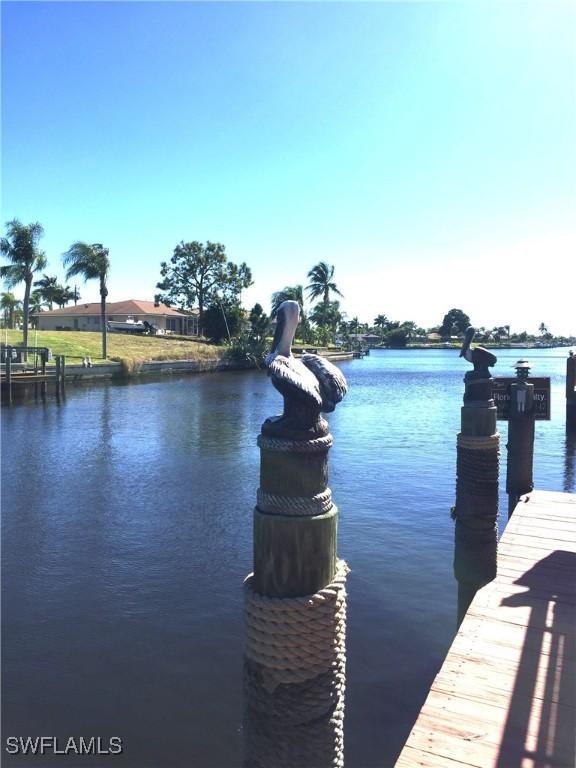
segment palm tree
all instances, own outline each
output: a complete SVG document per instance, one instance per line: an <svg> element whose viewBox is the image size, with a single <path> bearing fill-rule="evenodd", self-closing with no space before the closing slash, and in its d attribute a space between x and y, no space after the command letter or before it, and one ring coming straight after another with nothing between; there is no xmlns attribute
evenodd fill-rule
<svg viewBox="0 0 576 768"><path fill-rule="evenodd" d="M0 297L0 308L4 314L4 327L12 329L14 326L14 320L15 312L20 308L21 302L17 300L13 293L9 292L3 292Z"/></svg>
<svg viewBox="0 0 576 768"><path fill-rule="evenodd" d="M100 285L101 308L102 354L104 360L107 356L106 297L108 293L106 283L110 267L109 250L101 244L89 244L82 242L75 242L63 255L63 264L67 267L66 279L76 276L81 276L84 280L97 279Z"/></svg>
<svg viewBox="0 0 576 768"><path fill-rule="evenodd" d="M380 329L381 335L381 340L383 340L385 330L388 323L388 318L383 314L379 314L374 320L374 327Z"/></svg>
<svg viewBox="0 0 576 768"><path fill-rule="evenodd" d="M407 339L410 340L415 335L417 330L417 324L413 321L405 321L401 323L400 328L405 331Z"/></svg>
<svg viewBox="0 0 576 768"><path fill-rule="evenodd" d="M309 322L306 314L304 310L303 286L299 284L294 286L286 286L281 290L273 293L271 305L271 319L275 318L279 307L283 301L290 300L297 301L300 307L300 320L297 328L296 335L301 338L307 341L311 338L311 331Z"/></svg>
<svg viewBox="0 0 576 768"><path fill-rule="evenodd" d="M331 292L343 297L343 295L333 281L334 271L334 266L330 266L325 262L321 261L311 269L307 275L310 281L306 289L311 300L321 297L324 305L327 306L329 302Z"/></svg>
<svg viewBox="0 0 576 768"><path fill-rule="evenodd" d="M303 289L302 285L296 285L294 286L286 286L281 290L274 293L273 292L271 306L271 315L274 319L276 315L279 307L285 300L293 300L299 303L301 313L303 309L304 300L303 295Z"/></svg>
<svg viewBox="0 0 576 768"><path fill-rule="evenodd" d="M541 335L543 336L548 333L548 329L545 323L543 322L541 322L538 329Z"/></svg>
<svg viewBox="0 0 576 768"><path fill-rule="evenodd" d="M57 277L44 274L42 278L34 282L34 286L39 289L39 293L42 298L48 305L49 310L53 310L53 304L56 300L58 289L60 288Z"/></svg>
<svg viewBox="0 0 576 768"><path fill-rule="evenodd" d="M44 305L43 299L38 290L33 290L30 296L29 309L29 313L30 317L37 315L43 311ZM37 321L35 325L37 326Z"/></svg>
<svg viewBox="0 0 576 768"><path fill-rule="evenodd" d="M57 285L54 292L54 301L60 309L64 308L69 302L74 300L77 294L77 290L72 290L69 285L64 286L60 285Z"/></svg>
<svg viewBox="0 0 576 768"><path fill-rule="evenodd" d="M342 315L340 311L338 301L332 301L327 304L321 303L316 304L310 314L310 320L318 326L318 337L321 344L327 344L333 341L338 326L342 320Z"/></svg>
<svg viewBox="0 0 576 768"><path fill-rule="evenodd" d="M24 281L25 286L23 302L23 347L28 346L29 303L34 274L46 267L47 261L45 254L38 247L38 243L44 232L43 228L39 222L24 225L16 218L6 224L7 230L6 236L0 242L0 253L12 263L0 267L0 277L4 279L7 288L12 288Z"/></svg>

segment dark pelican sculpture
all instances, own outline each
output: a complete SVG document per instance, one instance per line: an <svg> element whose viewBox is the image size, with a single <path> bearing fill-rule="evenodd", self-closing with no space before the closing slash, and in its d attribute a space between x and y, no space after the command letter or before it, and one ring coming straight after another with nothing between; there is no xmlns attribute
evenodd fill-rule
<svg viewBox="0 0 576 768"><path fill-rule="evenodd" d="M299 360L292 355L291 348L294 336L299 320L299 304L295 301L290 300L282 303L277 311L277 323L271 351L265 360L273 385L284 397L284 412L282 416L266 420L266 430L267 434L281 434L294 439L303 439L325 433L327 429L326 423L320 416L320 412L332 412L347 392L346 380L338 368L320 356L305 352Z"/></svg>
<svg viewBox="0 0 576 768"><path fill-rule="evenodd" d="M494 366L497 361L497 357L488 350L482 347L471 348L471 343L475 334L475 327L469 326L466 331L462 347L460 353L460 357L464 357L468 361L472 363L474 367L473 373L479 377L483 376L490 377L489 367Z"/></svg>

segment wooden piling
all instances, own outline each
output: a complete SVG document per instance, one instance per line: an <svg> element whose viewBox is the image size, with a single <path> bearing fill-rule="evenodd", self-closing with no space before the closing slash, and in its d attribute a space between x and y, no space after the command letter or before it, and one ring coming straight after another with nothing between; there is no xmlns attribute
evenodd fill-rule
<svg viewBox="0 0 576 768"><path fill-rule="evenodd" d="M455 523L454 574L458 582L458 623L459 625L476 591L496 577L499 452L499 435L496 428L497 410L492 395L492 380L488 367L495 364L496 358L486 350L477 348L467 354L466 359L474 363L474 370L465 374L464 404L461 409L461 430L457 437L457 465L456 502L452 512ZM469 345L474 329L469 329L472 333L467 333Z"/></svg>
<svg viewBox="0 0 576 768"><path fill-rule="evenodd" d="M507 464L506 491L508 495L508 516L510 517L520 497L533 490L533 461L535 422L535 416L533 406L534 385L525 381L520 380L510 385L510 407L508 421Z"/></svg>
<svg viewBox="0 0 576 768"><path fill-rule="evenodd" d="M66 363L66 359L65 355L60 355L60 384L59 382L60 389L60 393L63 397L65 394L65 383Z"/></svg>
<svg viewBox="0 0 576 768"><path fill-rule="evenodd" d="M55 359L55 384L56 394L58 395L60 394L62 373L61 372L61 356L56 354Z"/></svg>
<svg viewBox="0 0 576 768"><path fill-rule="evenodd" d="M40 356L41 370L42 381L41 382L41 391L43 396L45 396L47 391L46 371L47 355L47 351L43 350ZM36 351L35 355L35 359L36 371L37 369L37 357L38 353Z"/></svg>
<svg viewBox="0 0 576 768"><path fill-rule="evenodd" d="M12 401L12 347L5 347L5 380L6 394L5 398L7 403L10 404Z"/></svg>
<svg viewBox="0 0 576 768"><path fill-rule="evenodd" d="M259 594L274 597L297 597L315 593L330 583L336 571L337 508L331 504L324 512L321 505L316 511L311 500L321 498L327 492L328 470L328 451L332 442L330 435L307 441L295 441L270 438L263 434L259 439L261 454L260 505L254 510L254 588ZM273 504L277 504L274 512L262 511L260 507Z"/></svg>
<svg viewBox="0 0 576 768"><path fill-rule="evenodd" d="M274 386L283 397L283 414L264 421L258 443L261 452L260 480L254 517L254 572L244 581L245 637L244 688L244 768L295 768L302 765L317 768L343 768L343 723L344 715L347 564L336 558L337 513L328 486L328 452L333 440L320 413L333 411L348 389L341 372L327 361L309 353L297 362L290 352L299 318L299 305L290 299L279 306L272 350L265 360Z"/></svg>
<svg viewBox="0 0 576 768"><path fill-rule="evenodd" d="M576 356L571 352L566 362L566 430L570 432L576 432Z"/></svg>
<svg viewBox="0 0 576 768"><path fill-rule="evenodd" d="M245 749L244 768L294 768L301 765L329 768L343 765L343 724L345 677L345 564L336 560L337 508L332 503L328 482L328 453L333 440L326 430L307 440L290 440L268 434L266 422L258 441L261 453L261 473L254 518L254 572L248 587L246 608L247 642L244 670L245 706ZM275 628L280 624L284 627L280 636Z"/></svg>

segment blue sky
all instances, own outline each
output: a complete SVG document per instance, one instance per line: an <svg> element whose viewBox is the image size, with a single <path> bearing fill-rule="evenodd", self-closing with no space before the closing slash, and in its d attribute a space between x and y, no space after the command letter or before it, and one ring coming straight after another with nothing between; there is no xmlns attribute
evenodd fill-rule
<svg viewBox="0 0 576 768"><path fill-rule="evenodd" d="M535 332L542 321L555 333L576 333L574 253L576 241L576 5L566 2L465 2L57 2L2 2L2 220L41 221L50 273L64 277L59 255L75 240L104 243L111 250L110 300L153 298L160 266L181 239L224 242L230 259L251 265L256 283L243 296L246 306L259 300L268 310L271 293L287 284L306 283L306 272L321 259L333 264L347 314L370 322L378 313L428 327L438 323L451 307L463 308L477 325L504 325ZM97 300L97 284L81 286L83 300Z"/></svg>

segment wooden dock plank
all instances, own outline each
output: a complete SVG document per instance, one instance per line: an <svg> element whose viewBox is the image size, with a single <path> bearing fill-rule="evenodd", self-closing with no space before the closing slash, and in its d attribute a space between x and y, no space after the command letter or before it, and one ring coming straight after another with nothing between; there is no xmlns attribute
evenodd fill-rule
<svg viewBox="0 0 576 768"><path fill-rule="evenodd" d="M498 578L477 593L460 627L444 663L434 682L409 738L396 763L397 768L508 768L512 766L519 768L573 768L576 763L576 546L576 495L553 492L532 492L517 507L498 547Z"/></svg>
<svg viewBox="0 0 576 768"><path fill-rule="evenodd" d="M535 628L489 620L484 617L469 616L467 620L467 631L465 635L458 635L453 644L451 650L466 655L477 651L501 660L509 664L519 657L518 648L521 647L525 653L533 651L540 655L549 655L549 643L542 643L542 631ZM567 660L576 658L576 651L573 644L567 643L564 652L564 656ZM477 628L477 635L471 633L473 628ZM495 627L489 627L492 622Z"/></svg>
<svg viewBox="0 0 576 768"><path fill-rule="evenodd" d="M488 656L473 655L459 656L452 654L445 662L435 681L434 690L452 694L459 689L462 696L487 703L500 701L502 707L502 696L507 696L516 683L520 693L542 700L546 698L547 677L550 671L549 658L539 656L535 651L532 656L526 659L529 663L533 663L537 671L535 676L530 680L519 677L520 663L515 659L504 665L501 659ZM548 697L551 701L576 709L573 705L561 703L559 691L553 690ZM565 661L568 673L576 676L576 659Z"/></svg>
<svg viewBox="0 0 576 768"><path fill-rule="evenodd" d="M426 768L467 768L470 764L461 762L450 758L440 757L432 753L423 751L407 744L396 763L396 768L415 768L415 766L422 766Z"/></svg>

